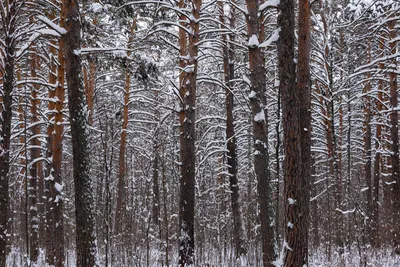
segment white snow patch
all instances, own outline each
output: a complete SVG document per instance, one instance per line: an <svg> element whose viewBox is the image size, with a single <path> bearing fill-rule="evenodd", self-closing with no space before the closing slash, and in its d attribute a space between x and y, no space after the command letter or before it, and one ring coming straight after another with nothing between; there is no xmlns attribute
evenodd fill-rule
<svg viewBox="0 0 400 267"><path fill-rule="evenodd" d="M334 209L339 212L340 212L345 215L345 214L354 213L356 210L356 208L352 209L353 210L348 210L344 211L338 208Z"/></svg>
<svg viewBox="0 0 400 267"><path fill-rule="evenodd" d="M277 29L276 29L270 37L265 41L258 46L260 47L267 47L278 41L280 34L281 29L279 28Z"/></svg>
<svg viewBox="0 0 400 267"><path fill-rule="evenodd" d="M259 46L259 41L257 35L254 34L249 38L248 45L250 48L255 48Z"/></svg>
<svg viewBox="0 0 400 267"><path fill-rule="evenodd" d="M243 81L249 85L251 85L251 83L247 76L245 75L243 75Z"/></svg>
<svg viewBox="0 0 400 267"><path fill-rule="evenodd" d="M369 188L370 187L365 187L363 188L359 191L363 192L368 190Z"/></svg>
<svg viewBox="0 0 400 267"><path fill-rule="evenodd" d="M264 110L261 110L260 112L255 115L254 120L254 121L259 122L265 121L265 115Z"/></svg>
<svg viewBox="0 0 400 267"><path fill-rule="evenodd" d="M99 3L94 3L90 6L89 10L90 10L95 13L101 12L103 8L103 6Z"/></svg>
<svg viewBox="0 0 400 267"><path fill-rule="evenodd" d="M277 8L280 3L280 0L269 0L265 2L259 6L259 12L261 12L268 8L272 7Z"/></svg>
<svg viewBox="0 0 400 267"><path fill-rule="evenodd" d="M256 92L252 90L248 96L250 100L251 99L256 97Z"/></svg>
<svg viewBox="0 0 400 267"><path fill-rule="evenodd" d="M57 32L61 35L65 34L67 33L66 29L63 28L56 24L46 17L41 15L37 17L39 18L38 19L43 22L48 26Z"/></svg>
<svg viewBox="0 0 400 267"><path fill-rule="evenodd" d="M54 186L57 192L62 192L63 189L63 185L59 184L60 183L55 182Z"/></svg>
<svg viewBox="0 0 400 267"><path fill-rule="evenodd" d="M288 198L289 205L294 205L296 202L296 200L291 198Z"/></svg>

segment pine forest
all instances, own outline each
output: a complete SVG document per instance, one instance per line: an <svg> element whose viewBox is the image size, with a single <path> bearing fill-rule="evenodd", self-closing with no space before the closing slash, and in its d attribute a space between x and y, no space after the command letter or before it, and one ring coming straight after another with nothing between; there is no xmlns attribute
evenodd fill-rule
<svg viewBox="0 0 400 267"><path fill-rule="evenodd" d="M171 267L303 267L400 266L400 159L399 152L400 0L0 0L0 267Z"/></svg>

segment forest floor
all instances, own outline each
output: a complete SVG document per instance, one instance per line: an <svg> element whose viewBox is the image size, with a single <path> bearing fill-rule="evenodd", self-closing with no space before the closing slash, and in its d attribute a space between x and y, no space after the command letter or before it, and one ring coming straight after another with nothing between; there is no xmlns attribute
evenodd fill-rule
<svg viewBox="0 0 400 267"><path fill-rule="evenodd" d="M330 259L327 256L326 250L322 250L312 251L309 260L309 267L396 267L400 267L400 255L394 255L386 250L362 253L355 247L352 251L343 253L340 257L339 253L333 252ZM167 266L163 261L159 259L163 256L158 252L148 253L145 251L141 251L130 261L123 263L118 263L117 259L113 265L109 264L108 267L163 267ZM239 261L235 261L230 257L210 257L208 256L194 266L209 267L262 267L261 262L255 258L250 256L246 265ZM51 267L45 261L44 253L40 253L38 263L29 265L26 260L25 255L21 253L18 249L13 249L7 259L7 266L18 267ZM68 251L65 267L75 267L75 255L74 251ZM177 267L177 263L171 254L169 266ZM104 255L100 255L99 262L100 267L106 266L104 262ZM210 255L217 256L219 252L213 251ZM282 267L279 260L275 264L275 266Z"/></svg>

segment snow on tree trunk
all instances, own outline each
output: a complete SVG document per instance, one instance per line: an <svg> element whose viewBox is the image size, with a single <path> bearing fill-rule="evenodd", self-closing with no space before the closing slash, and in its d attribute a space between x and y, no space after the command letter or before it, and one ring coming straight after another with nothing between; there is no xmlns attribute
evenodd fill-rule
<svg viewBox="0 0 400 267"><path fill-rule="evenodd" d="M37 263L39 252L39 229L38 206L37 204L38 200L37 192L38 174L38 160L40 157L40 141L38 137L40 133L40 128L38 124L38 114L37 109L40 103L38 99L38 93L40 89L40 85L36 84L31 89L30 99L31 103L30 109L31 115L31 132L32 136L30 139L31 146L30 147L30 165L28 181L28 195L29 217L29 256L30 260L33 264ZM35 49L31 47L31 77L37 78L36 70L39 64L38 59L35 54Z"/></svg>
<svg viewBox="0 0 400 267"><path fill-rule="evenodd" d="M398 115L398 94L397 73L395 72L397 64L396 56L392 62L393 68L389 75L390 97L390 108L392 109L390 115L390 124L391 148L391 176L393 184L392 198L393 208L392 206L393 216L393 230L394 250L396 254L400 254L400 173L399 150L399 133L398 128L399 124ZM391 55L397 55L397 44L396 37L397 39L396 21L392 20L389 24L389 35L390 39L389 46Z"/></svg>
<svg viewBox="0 0 400 267"><path fill-rule="evenodd" d="M77 266L88 267L95 266L97 253L94 222L93 196L92 183L89 175L90 163L90 155L88 137L89 133L88 128L88 117L82 78L82 65L79 51L81 50L79 0L64 0L62 7L62 14L65 18L65 28L67 32L62 38L62 42L65 60L65 64L66 78L68 90L68 102L70 114L71 135L72 139L73 169L73 173L75 189L76 238L76 254Z"/></svg>
<svg viewBox="0 0 400 267"><path fill-rule="evenodd" d="M196 156L195 141L195 129L196 91L198 60L199 24L200 12L202 0L192 0L191 4L187 5L181 0L178 4L179 8L191 8L191 15L188 19L182 13L179 17L180 23L183 27L187 27L191 33L187 35L184 29L179 28L179 35L180 55L179 66L181 72L179 78L179 92L181 101L181 109L179 113L180 127L180 188L179 211L179 266L189 266L194 264L194 220L195 198L195 172L196 168L195 163Z"/></svg>
<svg viewBox="0 0 400 267"><path fill-rule="evenodd" d="M16 13L16 9L17 1L13 0L9 0L8 3L9 10L5 17L2 17L3 28L7 29L4 41L5 46L4 49L5 54L4 57L3 83L2 90L2 107L0 119L1 124L0 139L0 267L6 267L6 262L8 233L9 201L9 180L10 158L11 121L12 119L12 97L14 77L14 64L15 44L14 35L16 27L13 20Z"/></svg>
<svg viewBox="0 0 400 267"><path fill-rule="evenodd" d="M226 34L222 34L223 48L223 58L224 80L226 88L225 91L226 123L227 157L227 161L231 195L231 201L233 221L234 224L233 229L236 257L238 258L243 255L247 255L242 214L240 203L238 179L237 146L234 127L234 119L233 115L234 105L234 97L232 80L235 78L235 66L234 62L235 48L233 45L229 45L227 38L228 36L230 42L234 42L235 39L233 34L228 35ZM230 28L235 28L235 11L234 7L231 7L230 18ZM218 2L220 10L220 21L223 26L225 22L224 15L224 7L222 2ZM226 28L226 25L221 27Z"/></svg>
<svg viewBox="0 0 400 267"><path fill-rule="evenodd" d="M280 87L282 98L284 141L285 159L284 164L285 168L284 181L285 222L284 261L284 266L299 266L308 265L308 231L309 201L309 182L311 170L311 141L309 132L311 127L310 109L309 68L309 1L299 1L299 53L296 85L296 77L294 51L295 40L294 31L295 25L294 0L282 0L279 6L280 12L278 19L278 25L281 29L278 45L278 60Z"/></svg>
<svg viewBox="0 0 400 267"><path fill-rule="evenodd" d="M130 90L131 76L131 71L128 65L125 71L125 79L123 117L121 132L120 146L119 153L119 170L118 174L117 197L117 201L115 217L115 236L121 235L123 231L124 217L124 212L126 200L126 192L125 187L126 173L125 166L126 162L125 158L126 150L126 143L127 133L129 105ZM130 33L128 43L128 48L130 50L136 23L136 20L134 20L130 28ZM131 55L130 51L127 52L128 60Z"/></svg>
<svg viewBox="0 0 400 267"><path fill-rule="evenodd" d="M311 166L312 161L311 154L311 106L310 53L310 2L307 0L299 0L298 21L298 42L297 89L299 96L300 125L301 143L301 155L302 171L299 182L300 190L298 189L297 195L296 197L300 211L299 225L300 225L299 231L297 234L300 241L298 249L300 249L299 256L302 260L302 265L308 265L308 244L309 240L308 236L310 207L310 198Z"/></svg>
<svg viewBox="0 0 400 267"><path fill-rule="evenodd" d="M257 186L258 202L260 206L259 216L261 224L262 258L264 266L271 266L275 256L274 247L274 243L275 239L273 229L271 225L271 199L270 172L268 164L268 129L265 109L266 105L265 93L266 89L266 74L264 54L261 47L255 44L263 40L264 33L263 18L258 17L259 3L255 0L247 0L246 3L248 12L247 21L247 36L249 39L249 45L250 87L251 92L249 97L252 114L252 122L254 146L254 165L257 182Z"/></svg>

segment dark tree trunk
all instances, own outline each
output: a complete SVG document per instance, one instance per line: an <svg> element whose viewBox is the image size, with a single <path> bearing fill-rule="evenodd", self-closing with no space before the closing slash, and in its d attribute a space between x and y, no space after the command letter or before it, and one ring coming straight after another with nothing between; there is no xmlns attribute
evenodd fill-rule
<svg viewBox="0 0 400 267"><path fill-rule="evenodd" d="M76 226L76 248L77 266L82 267L88 267L95 266L96 252L96 246L94 221L93 194L91 182L89 174L90 164L89 159L90 155L88 139L88 124L85 111L85 103L83 82L81 78L82 65L80 55L76 53L81 50L79 0L63 0L62 15L65 19L65 28L67 32L62 38L65 55L66 78L68 89L68 102L69 106L73 156L73 173L75 188L75 204Z"/></svg>
<svg viewBox="0 0 400 267"><path fill-rule="evenodd" d="M199 35L199 24L200 12L202 0L192 0L192 15L188 25L185 25L186 17L182 15L180 17L180 24L191 29L192 33L187 38L186 33L183 29L179 28L180 60L181 74L179 79L181 106L181 110L179 114L180 124L180 157L181 165L179 213L179 265L183 267L189 265L194 264L194 220L195 196L195 118L197 73L198 61L197 62ZM184 1L180 1L178 5L182 9L184 6Z"/></svg>
<svg viewBox="0 0 400 267"><path fill-rule="evenodd" d="M270 223L271 213L271 198L270 175L268 163L268 142L267 138L268 134L267 121L265 108L266 104L265 94L266 86L266 73L264 56L262 48L257 45L263 38L263 20L259 19L258 12L260 3L256 0L246 0L248 13L247 22L249 45L250 83L251 82L250 88L251 92L249 97L252 113L253 136L255 153L254 154L254 165L257 182L257 188L258 200L260 207L261 236L262 242L263 266L271 266L275 256L274 245L274 233L273 228Z"/></svg>
<svg viewBox="0 0 400 267"><path fill-rule="evenodd" d="M296 87L296 80L294 58L294 47L295 39L294 32L295 26L294 1L290 0L281 0L279 7L281 12L278 18L278 24L281 29L278 47L278 60L280 87L282 99L285 159L284 163L285 171L284 197L285 209L285 235L286 245L284 262L285 266L302 266L308 264L307 249L308 233L308 226L309 180L311 163L309 134L310 128L309 107L310 103L309 74L309 43L309 5L306 1L300 2L299 33L299 53L298 80L299 84Z"/></svg>
<svg viewBox="0 0 400 267"><path fill-rule="evenodd" d="M378 84L378 101L376 101L376 107L378 114L378 122L376 126L376 135L375 148L376 150L374 159L373 186L373 198L371 220L371 246L375 248L380 248L379 222L379 194L380 190L379 189L380 185L379 185L381 177L381 165L382 157L380 151L378 151L382 149L381 142L382 144L382 120L381 115L383 99L383 81L379 79ZM383 51L383 46L384 40L380 39L379 46L380 50ZM379 68L382 70L384 67L383 63L379 63Z"/></svg>
<svg viewBox="0 0 400 267"><path fill-rule="evenodd" d="M14 77L14 66L15 40L13 37L15 30L15 17L17 1L10 0L8 4L10 9L8 15L3 20L3 26L7 33L4 40L5 46L4 50L5 52L3 76L3 83L2 106L0 119L1 125L0 138L1 136L0 159L0 267L6 267L7 245L7 235L9 212L9 181L10 157L11 122L12 118L12 96Z"/></svg>
<svg viewBox="0 0 400 267"><path fill-rule="evenodd" d="M53 159L47 170L46 188L47 206L46 217L47 221L46 226L46 234L47 238L46 243L46 259L47 263L59 267L64 266L65 259L64 252L64 238L57 238L64 236L63 217L62 180L61 172L62 152L63 118L63 108L65 93L65 64L63 48L64 48L63 39L60 39L58 45L58 52L57 56L58 62L57 68L54 59L56 52L53 46L56 42L52 42L50 49L52 57L50 68L50 72L49 83L57 85L55 90L49 90L49 97L58 99L55 103L51 101L49 103L49 110L54 111L49 114L49 121L54 120L54 124L52 123L48 126L47 133L47 157ZM65 13L61 13L59 23L60 27L64 27ZM53 13L51 17L55 17ZM53 75L57 72L57 76Z"/></svg>
<svg viewBox="0 0 400 267"><path fill-rule="evenodd" d="M300 107L300 111L301 151L302 174L300 178L300 191L298 188L297 196L300 213L299 222L300 228L297 234L300 241L299 254L298 256L301 261L301 265L308 265L308 240L309 218L311 167L312 160L311 155L311 96L310 63L310 2L307 0L299 0L298 23L298 53L297 76L297 90L299 95Z"/></svg>
<svg viewBox="0 0 400 267"><path fill-rule="evenodd" d="M236 153L237 146L234 127L234 119L233 115L234 103L233 87L231 82L234 78L235 74L234 55L235 57L234 46L228 44L234 42L234 35L232 34L228 36L226 34L222 34L223 48L223 61L225 89L226 122L227 157L227 161L231 195L231 201L233 221L233 232L236 257L239 257L247 253L245 246L244 231L242 217L242 213L240 207L239 187L237 173L238 173L237 156L237 151ZM232 5L230 16L230 27L235 29L235 10ZM219 1L220 11L220 23L225 24L223 3ZM227 37L231 38L228 43Z"/></svg>
<svg viewBox="0 0 400 267"><path fill-rule="evenodd" d="M123 232L124 218L124 214L126 199L126 172L125 168L126 160L125 153L126 155L126 145L127 133L129 105L130 90L131 76L131 70L128 68L126 68L125 73L125 87L124 98L123 119L121 131L120 147L119 152L119 171L118 175L117 196L117 201L115 217L115 235L119 235ZM132 24L130 28L130 32L127 49L130 49L136 24L136 18ZM128 57L132 56L129 50L127 53Z"/></svg>
<svg viewBox="0 0 400 267"><path fill-rule="evenodd" d="M41 87L36 84L31 88L31 104L30 108L31 114L31 130L32 136L30 140L31 144L30 153L30 158L31 166L29 170L28 189L29 220L29 257L31 262L35 264L37 262L39 253L39 222L37 204L38 200L37 193L38 169L38 160L40 156L40 141L38 137L40 133L40 126L37 124L38 120L37 108L39 107L40 101L36 98ZM31 65L31 75L33 78L37 77L36 71L38 60L34 54L35 52L32 48Z"/></svg>
<svg viewBox="0 0 400 267"><path fill-rule="evenodd" d="M398 115L398 111L393 109L398 109L397 75L395 69L390 72L389 76L390 98L390 106L393 110L390 114L390 121L391 149L392 180L393 184L392 198L393 204L392 210L393 212L393 229L394 249L396 254L400 254L400 184L400 178L399 149L399 133L398 128L399 124ZM395 41L397 34L395 27L396 22L393 20L389 23L390 37L391 42L389 44L390 51L392 55L396 54L397 41ZM392 62L396 67L396 59Z"/></svg>
<svg viewBox="0 0 400 267"><path fill-rule="evenodd" d="M159 179L159 169L158 171L159 165L159 154L158 147L159 147L156 139L155 139L153 145L154 154L153 165L152 194L153 192L152 220L152 222L157 226L161 225L160 224L160 200ZM157 136L153 137L157 138Z"/></svg>
<svg viewBox="0 0 400 267"><path fill-rule="evenodd" d="M54 223L52 205L51 201L52 197L50 192L51 184L51 172L53 168L52 163L47 163L45 174L46 177L45 182L45 193L46 199L45 206L46 210L45 214L46 222L45 228L46 236L45 240L46 254L46 262L50 265L54 265L53 243L54 239ZM49 101L48 106L49 114L47 115L48 123L47 127L46 146L46 158L52 158L53 152L53 144L54 136L53 138L54 127L53 120L54 116L53 112L55 109L55 105L53 101ZM51 57L50 62L49 80L49 84L55 85L57 81L56 72L56 64L54 58L56 54L55 46L57 42L51 41L50 48ZM48 97L54 99L55 95L55 89L49 89L48 93ZM63 61L58 64L62 65Z"/></svg>
<svg viewBox="0 0 400 267"><path fill-rule="evenodd" d="M54 264L58 267L64 266L65 259L64 252L64 238L55 238L57 237L64 236L63 217L63 204L62 191L63 185L61 169L62 157L62 139L64 127L63 126L64 119L63 113L65 93L64 83L65 85L65 64L63 46L64 48L63 40L60 40L59 45L58 56L57 85L55 91L55 96L57 100L55 104L54 129L55 134L52 139L53 143L52 148L52 180L49 185L51 200L50 204L51 208L52 218L54 225L52 226L54 235L52 242L52 256L54 260ZM60 17L60 26L64 27L64 17Z"/></svg>
<svg viewBox="0 0 400 267"><path fill-rule="evenodd" d="M367 205L366 214L368 218L368 221L366 225L366 235L368 243L370 243L372 239L371 232L371 228L372 206L372 159L371 155L372 151L371 152L372 146L372 132L371 121L372 117L371 110L371 99L368 95L371 90L371 86L369 80L364 89L365 98L364 101L364 125L363 129L364 135L363 139L364 143L364 172L366 185L368 188L366 192L367 196ZM368 53L369 55L368 60L370 63L370 51ZM367 75L367 79L370 78L370 75Z"/></svg>

